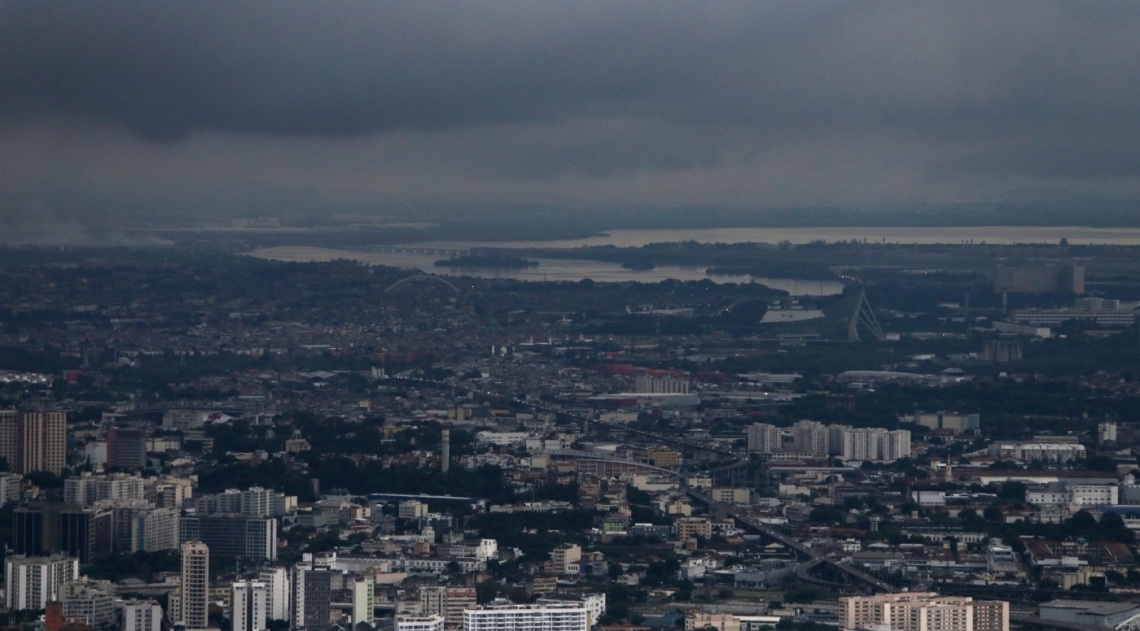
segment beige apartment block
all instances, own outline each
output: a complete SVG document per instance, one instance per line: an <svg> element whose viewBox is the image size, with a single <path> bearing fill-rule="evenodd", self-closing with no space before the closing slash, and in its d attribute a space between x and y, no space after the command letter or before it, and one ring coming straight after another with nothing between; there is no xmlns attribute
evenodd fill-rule
<svg viewBox="0 0 1140 631"><path fill-rule="evenodd" d="M188 631L208 629L209 576L209 549L204 543L192 541L182 544L181 593L181 615Z"/></svg>
<svg viewBox="0 0 1140 631"><path fill-rule="evenodd" d="M856 631L871 625L878 625L896 631L1009 631L1009 603L1002 601L975 601L969 597L943 596L930 592L869 595L840 598L841 618L841 628L845 631Z"/></svg>

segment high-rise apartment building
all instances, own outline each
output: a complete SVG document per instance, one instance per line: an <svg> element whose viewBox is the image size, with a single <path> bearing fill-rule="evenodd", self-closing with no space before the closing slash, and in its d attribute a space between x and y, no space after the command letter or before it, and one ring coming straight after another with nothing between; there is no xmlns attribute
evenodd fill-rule
<svg viewBox="0 0 1140 631"><path fill-rule="evenodd" d="M17 554L36 556L48 555L61 552L79 558L80 563L87 563L95 557L113 552L113 512L102 508L83 508L75 504L55 503L34 503L15 511L15 550Z"/></svg>
<svg viewBox="0 0 1140 631"><path fill-rule="evenodd" d="M21 498L21 488L22 476L14 473L0 473L0 507L10 502L17 501Z"/></svg>
<svg viewBox="0 0 1140 631"><path fill-rule="evenodd" d="M930 592L914 592L840 598L840 627L845 631L856 631L870 625L884 625L895 631L1009 631L1009 603L1002 601L974 601L971 597L943 596Z"/></svg>
<svg viewBox="0 0 1140 631"><path fill-rule="evenodd" d="M912 445L911 432L908 430L895 430L887 432L884 460L887 462L892 462L904 458L910 458L912 454Z"/></svg>
<svg viewBox="0 0 1140 631"><path fill-rule="evenodd" d="M5 601L9 610L44 609L48 602L58 600L60 585L75 580L79 577L79 562L76 558L59 555L47 557L30 557L19 555L9 555L5 560Z"/></svg>
<svg viewBox="0 0 1140 631"><path fill-rule="evenodd" d="M635 380L635 393L660 394L685 394L689 393L691 385L688 379L681 379L670 377L639 376Z"/></svg>
<svg viewBox="0 0 1140 631"><path fill-rule="evenodd" d="M816 421L802 420L795 423L792 429L794 445L794 450L798 453L808 454L818 456L825 456L829 455L830 439L830 433L827 427Z"/></svg>
<svg viewBox="0 0 1140 631"><path fill-rule="evenodd" d="M764 423L755 423L748 428L748 450L753 452L764 453L773 453L782 450L782 438L780 429L773 425Z"/></svg>
<svg viewBox="0 0 1140 631"><path fill-rule="evenodd" d="M116 428L108 429L107 436L107 465L111 467L129 469L140 469L146 466L146 430L139 428Z"/></svg>
<svg viewBox="0 0 1140 631"><path fill-rule="evenodd" d="M849 426L837 424L828 425L828 451L829 455L843 455L843 436L845 431L851 429Z"/></svg>
<svg viewBox="0 0 1140 631"><path fill-rule="evenodd" d="M276 493L272 490L259 487L252 487L242 492L241 514L247 517L256 518L262 518L271 517L276 514L274 509Z"/></svg>
<svg viewBox="0 0 1140 631"><path fill-rule="evenodd" d="M242 511L242 491L235 489L228 489L221 493L196 496L191 501L196 515L203 516L220 514L225 515L240 515Z"/></svg>
<svg viewBox="0 0 1140 631"><path fill-rule="evenodd" d="M139 476L127 474L93 475L86 473L77 478L69 478L64 481L64 502L87 506L94 505L97 501L128 499L137 499L141 500L145 498L145 481Z"/></svg>
<svg viewBox="0 0 1140 631"><path fill-rule="evenodd" d="M910 430L899 430L891 431L881 428L861 428L855 429L847 428L842 433L842 457L846 460L881 462L892 462L901 458L910 457L911 452Z"/></svg>
<svg viewBox="0 0 1140 631"><path fill-rule="evenodd" d="M1112 442L1116 442L1118 426L1115 422L1107 421L1098 424L1098 444L1102 444Z"/></svg>
<svg viewBox="0 0 1140 631"><path fill-rule="evenodd" d="M259 487L252 487L246 490L229 489L221 493L201 495L189 500L197 516L225 515L255 518L265 518L283 515L296 509L296 496L292 496Z"/></svg>
<svg viewBox="0 0 1140 631"><path fill-rule="evenodd" d="M171 626L183 620L182 607L183 604L182 591L180 587L172 591L168 595L166 617Z"/></svg>
<svg viewBox="0 0 1140 631"><path fill-rule="evenodd" d="M192 485L189 479L177 479L177 480L156 484L154 488L154 501L158 507L164 507L181 508L185 502L192 497Z"/></svg>
<svg viewBox="0 0 1140 631"><path fill-rule="evenodd" d="M60 587L60 599L63 605L63 613L66 619L77 621L98 628L114 624L116 616L114 597L109 590L99 588L95 583L83 580L66 583Z"/></svg>
<svg viewBox="0 0 1140 631"><path fill-rule="evenodd" d="M420 588L419 594L420 600L420 614L425 615L441 615L444 619L444 624L447 629L457 629L461 627L463 622L463 611L476 607L477 601L477 595L474 588L462 587L425 586Z"/></svg>
<svg viewBox="0 0 1140 631"><path fill-rule="evenodd" d="M283 567L275 567L260 570L258 581L265 583L267 591L267 618L273 620L290 620L290 593L289 574L287 569Z"/></svg>
<svg viewBox="0 0 1140 631"><path fill-rule="evenodd" d="M446 607L443 614L445 618L445 627L461 628L463 619L463 612L477 607L477 593L474 587L448 587Z"/></svg>
<svg viewBox="0 0 1140 631"><path fill-rule="evenodd" d="M88 563L100 556L111 553L113 549L113 513L105 509L89 508L76 510L62 510L58 513L59 539L59 550L79 559L81 563Z"/></svg>
<svg viewBox="0 0 1140 631"><path fill-rule="evenodd" d="M583 605L574 603L533 605L524 605L495 603L463 612L463 631L530 631L534 630L553 631L587 631L589 627L589 617L586 609Z"/></svg>
<svg viewBox="0 0 1140 631"><path fill-rule="evenodd" d="M150 510L150 503L143 499L121 499L117 500L103 500L96 503L95 508L108 510L112 513L113 533L112 545L114 552L127 552L132 551L133 543L133 528L137 516Z"/></svg>
<svg viewBox="0 0 1140 631"><path fill-rule="evenodd" d="M375 617L375 582L373 576L357 576L352 583L353 614L352 621L355 624L362 622L372 625Z"/></svg>
<svg viewBox="0 0 1140 631"><path fill-rule="evenodd" d="M253 559L276 560L277 524L276 519L256 519L237 516L226 516L215 515L199 517L184 517L180 519L180 541L202 541L218 554Z"/></svg>
<svg viewBox="0 0 1140 631"><path fill-rule="evenodd" d="M232 585L231 612L231 619L232 631L265 631L268 612L268 587L265 583L258 581L235 581Z"/></svg>
<svg viewBox="0 0 1140 631"><path fill-rule="evenodd" d="M181 593L181 609L182 621L188 630L202 630L208 628L209 568L209 546L196 540L182 544Z"/></svg>
<svg viewBox="0 0 1140 631"><path fill-rule="evenodd" d="M163 613L160 605L155 601L125 600L122 604L122 631L161 631Z"/></svg>
<svg viewBox="0 0 1140 631"><path fill-rule="evenodd" d="M179 530L180 518L180 510L173 508L155 508L147 510L136 515L131 525L131 550L135 552L152 552L163 550L178 549L180 542Z"/></svg>
<svg viewBox="0 0 1140 631"><path fill-rule="evenodd" d="M885 447L887 429L879 428L859 428L857 429L847 429L842 432L843 443L841 452L844 459L863 461L882 461Z"/></svg>
<svg viewBox="0 0 1140 631"><path fill-rule="evenodd" d="M447 595L447 588L444 586L421 586L418 591L419 601L419 613L423 615L437 615L444 616L446 609Z"/></svg>
<svg viewBox="0 0 1140 631"><path fill-rule="evenodd" d="M330 619L331 611L331 573L326 569L314 569L311 563L302 563L294 566L292 579L293 591L291 619L294 627L303 627L310 630L323 631L331 625Z"/></svg>
<svg viewBox="0 0 1140 631"><path fill-rule="evenodd" d="M21 473L19 459L20 450L19 413L16 409L2 409L0 413L0 456L6 460L10 471Z"/></svg>
<svg viewBox="0 0 1140 631"><path fill-rule="evenodd" d="M5 458L11 471L22 474L26 474L33 471L46 471L59 475L66 464L66 427L67 413L60 411L32 411L0 410L0 457Z"/></svg>
<svg viewBox="0 0 1140 631"><path fill-rule="evenodd" d="M37 411L20 413L20 433L21 447L20 472L26 474L33 471L47 471L57 475L61 474L66 464L66 412Z"/></svg>

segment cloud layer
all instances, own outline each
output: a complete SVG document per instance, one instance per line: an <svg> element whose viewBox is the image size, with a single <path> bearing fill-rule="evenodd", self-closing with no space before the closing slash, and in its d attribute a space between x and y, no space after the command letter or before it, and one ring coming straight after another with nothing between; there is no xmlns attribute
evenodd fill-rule
<svg viewBox="0 0 1140 631"><path fill-rule="evenodd" d="M309 201L356 194L382 201L440 202L758 206L1008 199L1049 190L1131 196L1140 189L1140 4L1125 2L764 2L714 3L576 2L377 3L151 2L0 2L0 192L12 197L62 190L118 195L176 195L186 187L240 200L242 191L275 189L305 191Z"/></svg>

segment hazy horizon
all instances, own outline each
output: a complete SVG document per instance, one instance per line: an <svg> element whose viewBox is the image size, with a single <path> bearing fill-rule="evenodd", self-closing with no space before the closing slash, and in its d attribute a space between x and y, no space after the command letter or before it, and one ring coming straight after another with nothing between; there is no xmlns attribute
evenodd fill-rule
<svg viewBox="0 0 1140 631"><path fill-rule="evenodd" d="M930 207L986 203L1072 205L1076 223L1096 199L1129 214L1140 199L1140 72L1140 6L1133 3L990 2L781 2L690 4L579 2L428 5L417 3L281 3L167 4L115 0L101 3L3 3L0 10L0 214L10 226L115 226L147 220L193 225L209 219L258 215L321 216L435 209L542 207L567 209L724 207L729 209Z"/></svg>

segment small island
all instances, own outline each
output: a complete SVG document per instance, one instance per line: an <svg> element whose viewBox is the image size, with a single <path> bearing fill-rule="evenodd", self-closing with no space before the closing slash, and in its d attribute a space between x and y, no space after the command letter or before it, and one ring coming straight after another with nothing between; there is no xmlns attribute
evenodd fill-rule
<svg viewBox="0 0 1140 631"><path fill-rule="evenodd" d="M635 271L649 271L655 269L655 264L650 262L639 261L627 262L629 261L621 263L623 268Z"/></svg>
<svg viewBox="0 0 1140 631"><path fill-rule="evenodd" d="M518 269L535 267L539 266L539 262L509 255L491 254L472 254L434 261L434 267L485 268Z"/></svg>

